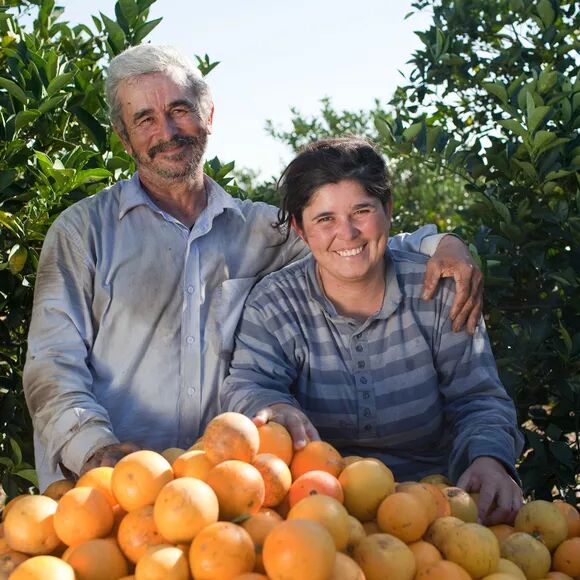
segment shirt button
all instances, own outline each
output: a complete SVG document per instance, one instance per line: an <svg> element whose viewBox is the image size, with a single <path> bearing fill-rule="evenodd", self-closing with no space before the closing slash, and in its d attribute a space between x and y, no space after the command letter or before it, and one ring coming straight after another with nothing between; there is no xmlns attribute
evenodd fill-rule
<svg viewBox="0 0 580 580"><path fill-rule="evenodd" d="M358 361L358 368L362 368L361 369L365 367L365 362L363 361Z"/></svg>
<svg viewBox="0 0 580 580"><path fill-rule="evenodd" d="M187 344L193 344L195 340L194 337L190 336L189 335L186 339Z"/></svg>
<svg viewBox="0 0 580 580"><path fill-rule="evenodd" d="M363 384L367 384L367 382L368 382L366 377L362 377L361 376L360 381Z"/></svg>
<svg viewBox="0 0 580 580"><path fill-rule="evenodd" d="M192 398L195 393L195 388L191 387L187 389L187 394Z"/></svg>
<svg viewBox="0 0 580 580"><path fill-rule="evenodd" d="M368 399L369 397L370 396L368 391L364 391L363 394L363 399Z"/></svg>
<svg viewBox="0 0 580 580"><path fill-rule="evenodd" d="M363 346L359 344L355 348L357 352L362 352L363 350Z"/></svg>
<svg viewBox="0 0 580 580"><path fill-rule="evenodd" d="M194 287L192 286L188 286L187 289L187 293L189 294L193 294L194 291Z"/></svg>
<svg viewBox="0 0 580 580"><path fill-rule="evenodd" d="M372 426L369 424L368 424L364 426L364 430L366 431L370 431L372 430Z"/></svg>

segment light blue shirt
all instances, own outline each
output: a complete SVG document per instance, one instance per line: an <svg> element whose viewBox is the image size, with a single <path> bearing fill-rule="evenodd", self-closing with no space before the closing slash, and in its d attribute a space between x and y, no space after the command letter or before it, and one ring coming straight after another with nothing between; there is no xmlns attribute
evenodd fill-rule
<svg viewBox="0 0 580 580"><path fill-rule="evenodd" d="M217 391L230 363L234 333L245 299L256 280L307 253L301 241L292 234L287 243L272 225L276 218L276 207L233 198L208 177L205 181L207 205L191 230L155 205L135 176L71 206L60 215L48 232L40 258L23 383L26 400L34 423L36 464L41 489L61 476L58 467L59 461L76 474L98 447L128 440L153 450L190 446L220 409ZM432 225L394 242L418 253L422 238L436 232Z"/></svg>

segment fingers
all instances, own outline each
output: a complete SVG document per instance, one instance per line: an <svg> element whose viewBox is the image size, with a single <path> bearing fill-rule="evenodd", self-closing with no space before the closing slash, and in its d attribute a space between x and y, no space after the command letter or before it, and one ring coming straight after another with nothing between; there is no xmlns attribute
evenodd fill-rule
<svg viewBox="0 0 580 580"><path fill-rule="evenodd" d="M311 422L307 419L306 418L305 429L306 435L309 441L317 441L321 439L319 434L317 430Z"/></svg>
<svg viewBox="0 0 580 580"><path fill-rule="evenodd" d="M257 412L253 419L254 424L258 427L262 426L272 419L273 411L270 407L266 407Z"/></svg>
<svg viewBox="0 0 580 580"><path fill-rule="evenodd" d="M422 297L423 300L427 300L432 299L443 272L439 262L432 259L427 262Z"/></svg>
<svg viewBox="0 0 580 580"><path fill-rule="evenodd" d="M294 445L294 449L297 450L301 449L307 444L307 435L304 421L298 414L288 414L285 425L291 435Z"/></svg>
<svg viewBox="0 0 580 580"><path fill-rule="evenodd" d="M472 298L472 287L471 280L473 271L471 267L464 265L454 270L453 275L455 282L455 288L456 294L450 312L450 316L452 320L455 320L458 315L463 311L470 298Z"/></svg>

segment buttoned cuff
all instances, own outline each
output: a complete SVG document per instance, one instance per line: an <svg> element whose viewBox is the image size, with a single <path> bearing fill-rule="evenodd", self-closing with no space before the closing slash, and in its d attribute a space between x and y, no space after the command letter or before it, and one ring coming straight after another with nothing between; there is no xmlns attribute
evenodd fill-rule
<svg viewBox="0 0 580 580"><path fill-rule="evenodd" d="M421 240L420 247L420 253L429 256L433 256L437 249L439 244L444 237L449 235L455 237L461 241L462 241L460 237L452 233L443 233L441 234L435 234L427 236Z"/></svg>
<svg viewBox="0 0 580 580"><path fill-rule="evenodd" d="M61 451L61 459L64 466L75 474L79 474L86 461L99 449L109 445L118 444L119 441L110 429L102 425L96 424L86 426L75 434L63 447Z"/></svg>

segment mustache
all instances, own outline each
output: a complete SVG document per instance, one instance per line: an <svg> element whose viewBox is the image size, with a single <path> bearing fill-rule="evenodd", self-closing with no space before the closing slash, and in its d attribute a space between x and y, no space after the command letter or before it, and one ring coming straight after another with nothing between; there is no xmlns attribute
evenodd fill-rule
<svg viewBox="0 0 580 580"><path fill-rule="evenodd" d="M152 159L159 153L163 152L176 146L180 146L184 145L195 146L198 142L196 138L190 136L176 135L169 140L155 145L148 150L148 156Z"/></svg>

